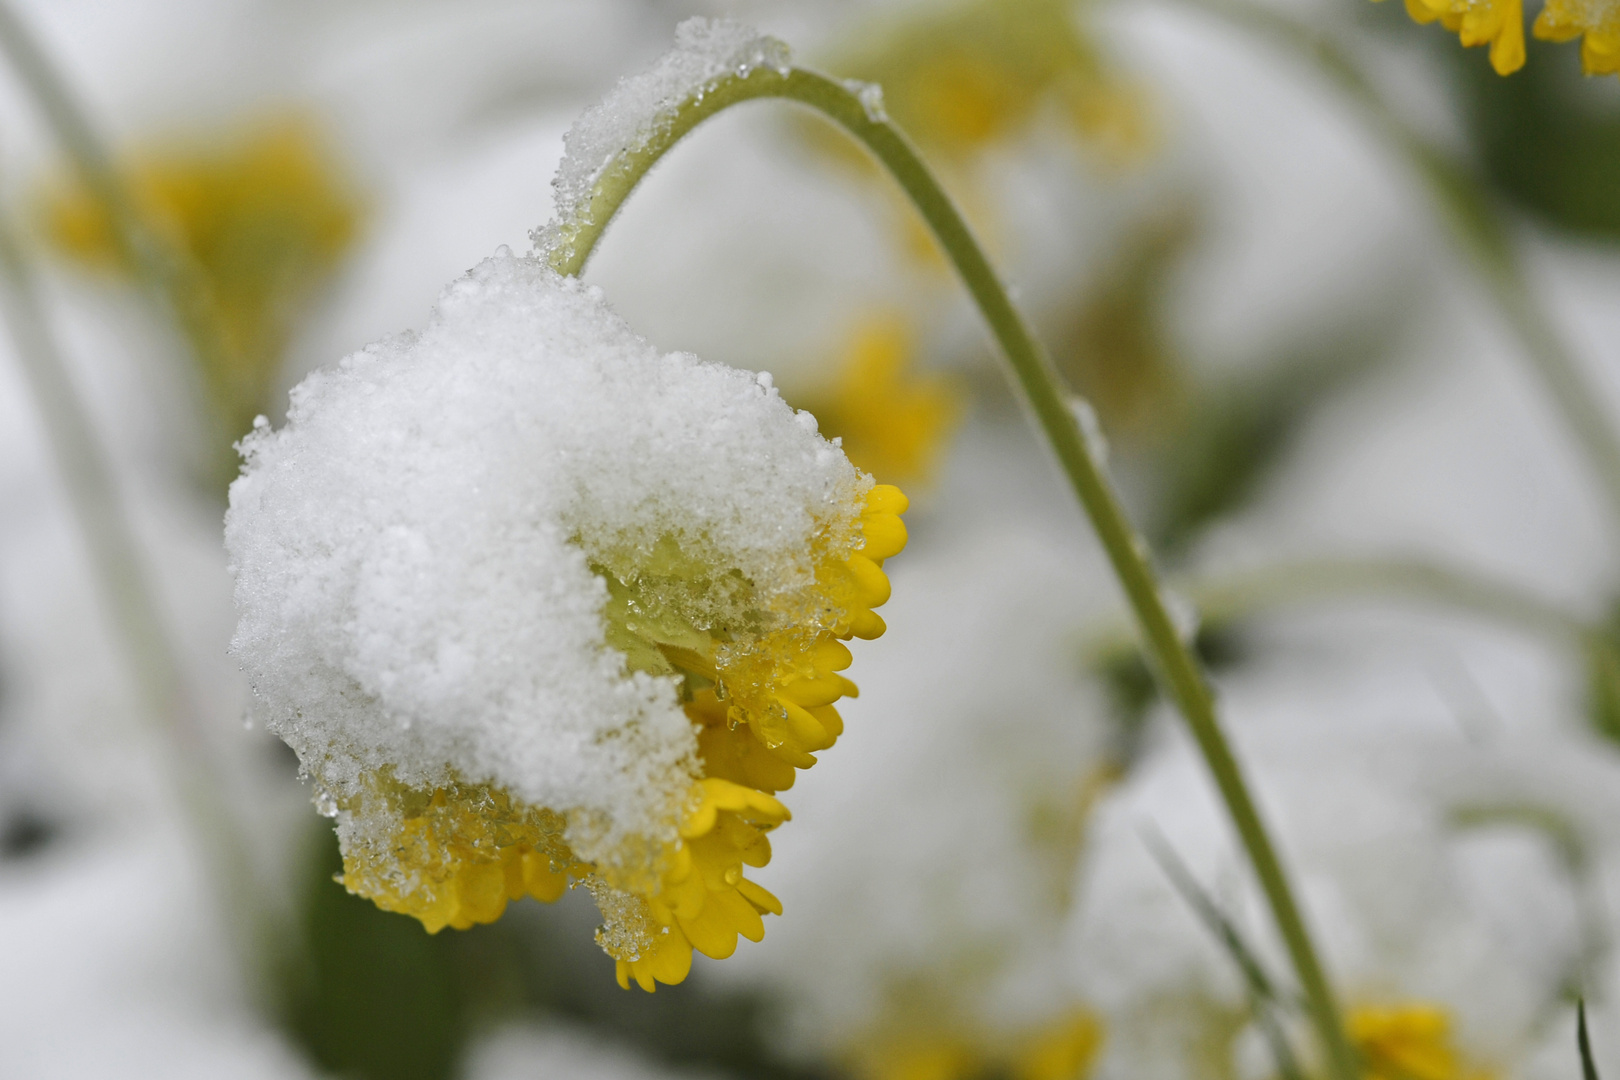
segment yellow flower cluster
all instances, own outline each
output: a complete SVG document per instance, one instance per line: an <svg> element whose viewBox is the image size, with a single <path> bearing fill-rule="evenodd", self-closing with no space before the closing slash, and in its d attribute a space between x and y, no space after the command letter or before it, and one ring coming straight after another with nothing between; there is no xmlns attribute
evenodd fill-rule
<svg viewBox="0 0 1620 1080"><path fill-rule="evenodd" d="M194 262L206 284L228 348L226 356L203 355L218 367L203 372L232 436L246 430L264 406L297 317L350 248L358 233L362 208L313 123L299 115L275 116L207 145L155 145L136 151L124 165L125 181L148 223ZM61 184L43 193L43 214L47 239L62 252L83 263L134 276L138 268L126 265L105 206L77 184Z"/></svg>
<svg viewBox="0 0 1620 1080"><path fill-rule="evenodd" d="M1410 1002L1392 1006L1363 1006L1351 1009L1345 1021L1351 1042L1364 1061L1366 1080L1492 1080L1493 1072L1468 1064L1457 1051L1452 1035L1449 1015L1443 1008L1423 1002Z"/></svg>
<svg viewBox="0 0 1620 1080"><path fill-rule="evenodd" d="M346 812L373 815L397 824L383 843L345 851L344 883L350 891L372 899L382 908L418 918L431 934L449 926L459 930L498 919L508 902L529 894L545 902L555 901L567 887L569 869L578 869L562 837L566 820L552 811L524 806L500 790L481 785L452 784L425 793L404 785L387 770L371 778L367 792L342 804Z"/></svg>
<svg viewBox="0 0 1620 1080"><path fill-rule="evenodd" d="M978 0L929 9L862 36L862 44L832 62L837 71L882 85L886 110L915 138L933 152L960 158L1018 130L1051 105L1087 143L1118 165L1134 162L1152 145L1152 130L1140 89L1112 72L1080 28L1072 5L1060 0Z"/></svg>
<svg viewBox="0 0 1620 1080"><path fill-rule="evenodd" d="M352 818L388 821L383 833L345 844L344 886L387 909L418 917L430 932L494 921L516 898L557 899L572 878L590 889L605 915L598 941L615 958L618 982L627 989L631 979L647 991L685 979L695 950L718 960L732 954L740 937L761 940L764 913L781 914L781 905L769 891L744 877L744 867L764 867L771 855L767 833L790 817L776 796L843 733L836 703L857 690L840 672L852 662L846 639L879 637L886 627L873 609L886 602L891 591L882 563L905 546L905 495L890 485L872 487L857 523L860 541L855 551L823 553L817 560L814 587L757 634L674 632L654 617L636 618L654 605L621 595L610 601L608 618L652 650L681 679L685 711L696 727L701 770L676 818L677 839L653 851L624 853L612 866L582 862L565 841L566 814L529 806L488 785L453 784L428 792L413 791L386 773L374 776L368 793L340 805ZM626 653L631 666L654 666L632 650Z"/></svg>
<svg viewBox="0 0 1620 1080"><path fill-rule="evenodd" d="M1406 0L1406 9L1420 23L1440 22L1445 29L1459 34L1462 46L1489 45L1492 67L1503 76L1518 70L1525 62L1522 0ZM1532 28L1535 38L1564 43L1583 36L1581 55L1584 71L1589 75L1620 74L1620 0L1547 0Z"/></svg>
<svg viewBox="0 0 1620 1080"><path fill-rule="evenodd" d="M1104 1027L1092 1011L1077 1006L1032 1029L1027 1029L997 1039L959 1025L949 1030L931 1027L875 1039L857 1049L851 1060L852 1071L862 1080L971 1080L976 1077L1003 1076L1015 1080L1079 1080L1090 1072L1104 1041Z"/></svg>

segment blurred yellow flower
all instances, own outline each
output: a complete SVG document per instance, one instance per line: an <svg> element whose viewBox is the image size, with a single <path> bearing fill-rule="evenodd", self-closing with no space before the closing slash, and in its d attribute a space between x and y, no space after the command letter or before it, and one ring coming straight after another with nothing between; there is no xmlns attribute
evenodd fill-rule
<svg viewBox="0 0 1620 1080"><path fill-rule="evenodd" d="M216 141L156 144L134 151L125 163L126 182L150 224L195 262L209 288L228 351L222 358L202 349L220 367L202 374L232 436L250 428L253 417L264 409L286 345L308 305L356 239L363 206L311 120L296 114L266 118ZM105 208L76 182L63 181L44 191L42 201L45 236L57 249L84 264L133 276L135 269L125 264Z"/></svg>
<svg viewBox="0 0 1620 1080"><path fill-rule="evenodd" d="M856 466L871 473L909 482L926 482L934 475L963 410L962 394L948 377L920 375L912 369L913 343L911 330L899 314L888 313L866 318L856 326L835 383L821 393L808 395L803 405L818 418L824 435L841 438L845 452Z"/></svg>
<svg viewBox="0 0 1620 1080"><path fill-rule="evenodd" d="M832 63L837 72L881 84L886 111L908 132L933 153L961 158L1021 128L1049 103L1055 105L1077 133L1115 165L1138 159L1151 146L1152 134L1141 89L1110 72L1077 26L1072 5L1062 0L978 0L928 9L890 27L888 32L865 35L860 46Z"/></svg>
<svg viewBox="0 0 1620 1080"><path fill-rule="evenodd" d="M984 1062L971 1040L959 1033L928 1032L875 1042L860 1049L853 1059L853 1072L861 1080L957 1080L975 1076L985 1069Z"/></svg>
<svg viewBox="0 0 1620 1080"><path fill-rule="evenodd" d="M1104 1041L1104 1030L1099 1019L1088 1009L1075 1006L1040 1026L998 1038L974 1032L971 1025L915 1026L871 1039L851 1056L852 1070L860 1080L967 1080L987 1076L1005 1076L1015 1080L1081 1080L1089 1074Z"/></svg>
<svg viewBox="0 0 1620 1080"><path fill-rule="evenodd" d="M905 547L905 497L895 486L873 486L858 520L862 546L846 557L820 556L811 594L792 597L792 609L776 612L770 630L701 631L679 616L680 585L668 579L691 575L675 553L653 551L642 573L621 578L599 567L608 585L608 641L623 650L631 669L679 677L686 714L697 727L702 770L678 815L678 840L656 853L629 852L614 865L580 862L562 836L567 823L558 812L527 806L488 785L455 785L428 792L413 791L384 772L370 779L370 791L336 806L359 820L387 822L377 833L345 847L343 884L387 910L413 915L431 932L495 921L510 901L526 896L555 901L573 878L592 891L605 917L597 940L616 959L617 979L626 989L632 979L647 991L685 979L695 950L718 960L732 954L740 936L757 942L764 934L762 915L783 910L773 894L743 876L745 866L764 867L772 854L766 834L790 817L774 793L792 786L796 769L810 767L844 730L835 703L857 690L840 672L852 662L846 639L880 637L886 627L874 610L890 597L883 561Z"/></svg>
<svg viewBox="0 0 1620 1080"><path fill-rule="evenodd" d="M1439 21L1445 29L1459 34L1461 44L1468 47L1488 44L1491 64L1498 74L1508 75L1522 67L1525 61L1522 1L1518 0L1406 0L1406 9L1413 19L1424 24Z"/></svg>
<svg viewBox="0 0 1620 1080"><path fill-rule="evenodd" d="M1075 1009L1048 1025L1026 1036L1016 1048L1008 1064L1008 1072L1017 1080L1075 1080L1088 1074L1103 1043L1104 1031L1100 1022L1089 1010Z"/></svg>
<svg viewBox="0 0 1620 1080"><path fill-rule="evenodd" d="M1581 54L1583 68L1588 75L1620 74L1620 0L1548 0L1533 25L1533 33L1538 39L1566 42L1583 35Z"/></svg>
<svg viewBox="0 0 1620 1080"><path fill-rule="evenodd" d="M1450 1016L1444 1008L1423 1002L1408 1002L1392 1006L1361 1006L1349 1010L1346 1024L1352 1044L1364 1060L1366 1080L1491 1080L1493 1073L1467 1063L1458 1052L1452 1036Z"/></svg>

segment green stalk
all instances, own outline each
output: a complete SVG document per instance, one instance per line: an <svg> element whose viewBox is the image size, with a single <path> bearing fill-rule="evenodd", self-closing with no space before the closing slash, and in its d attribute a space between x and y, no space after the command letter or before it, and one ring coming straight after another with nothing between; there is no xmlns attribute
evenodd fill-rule
<svg viewBox="0 0 1620 1080"><path fill-rule="evenodd" d="M1422 177L1449 224L1455 242L1476 270L1521 347L1521 351L1595 475L1616 518L1620 521L1620 437L1598 394L1533 291L1501 206L1474 170L1425 137L1403 119L1349 55L1322 34L1278 11L1234 0L1186 0L1189 4L1283 45L1309 61L1361 107L1376 131Z"/></svg>
<svg viewBox="0 0 1620 1080"><path fill-rule="evenodd" d="M88 117L58 71L5 0L0 0L0 50L21 82L28 89L86 189L107 213L119 254L144 283L166 319L171 320L194 355L195 370L202 375L202 390L211 400L205 423L216 429L233 405L219 388L224 383L209 373L230 374L241 367L223 328L212 288L189 255L163 240L146 222ZM234 475L237 462L233 452L227 461L229 474ZM210 445L224 445L224 438L211 438Z"/></svg>
<svg viewBox="0 0 1620 1080"><path fill-rule="evenodd" d="M728 74L668 112L642 145L608 162L586 208L548 234L550 262L560 273L578 275L619 206L658 159L703 120L737 103L762 98L786 99L814 109L856 138L894 177L928 225L974 299L1009 364L1012 377L1094 527L1128 599L1159 674L1197 742L1255 870L1310 1007L1331 1075L1337 1080L1358 1080L1358 1069L1340 1021L1338 1007L1286 875L1217 718L1213 697L1199 664L1177 630L1163 598L1145 544L1131 526L1109 482L1089 448L1074 411L1074 398L1063 386L1049 358L1012 301L958 210L904 135L861 96L861 89L806 70L759 67L742 76Z"/></svg>
<svg viewBox="0 0 1620 1080"><path fill-rule="evenodd" d="M16 356L36 402L47 442L61 475L63 486L139 697L142 711L166 744L180 804L206 858L208 876L213 879L251 993L264 990L252 980L265 973L261 952L279 943L261 898L241 821L224 790L180 655L162 612L111 467L42 312L32 273L9 231L0 226L0 312L14 342Z"/></svg>

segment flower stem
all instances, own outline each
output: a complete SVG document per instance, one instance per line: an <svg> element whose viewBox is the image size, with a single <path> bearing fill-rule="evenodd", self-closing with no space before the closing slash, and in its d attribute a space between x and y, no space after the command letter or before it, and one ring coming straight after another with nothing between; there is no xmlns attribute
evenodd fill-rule
<svg viewBox="0 0 1620 1080"><path fill-rule="evenodd" d="M250 992L261 993L265 988L253 981L268 971L261 962L279 938L256 882L255 862L248 853L246 831L221 783L221 775L183 663L155 593L116 479L42 312L31 270L9 231L0 226L0 312L14 342L16 355L36 403L46 438L120 644L136 686L142 711L165 741L181 807L207 861L205 872L214 883Z"/></svg>
<svg viewBox="0 0 1620 1080"><path fill-rule="evenodd" d="M29 92L76 170L80 181L107 214L118 253L144 283L166 320L172 321L195 359L195 371L212 406L204 423L216 428L232 407L216 388L222 381L208 376L240 369L238 354L225 331L212 288L190 255L166 241L149 226L119 174L95 128L58 71L5 0L0 0L0 51ZM225 462L230 476L237 470L233 452ZM226 443L223 437L210 439L210 447Z"/></svg>
<svg viewBox="0 0 1620 1080"><path fill-rule="evenodd" d="M655 162L698 123L733 104L760 98L784 98L815 109L862 143L897 181L945 251L980 310L1010 366L1011 375L1093 525L1127 597L1157 669L1198 744L1253 865L1308 1002L1333 1080L1358 1080L1355 1059L1340 1022L1337 1004L1282 866L1217 718L1212 692L1199 665L1171 619L1143 541L1130 524L1108 480L1088 446L1068 393L1045 351L1014 305L959 211L905 136L850 86L804 69L759 67L744 76L727 75L670 111L642 146L608 163L587 206L574 220L557 224L548 254L559 273L578 274L619 206Z"/></svg>
<svg viewBox="0 0 1620 1080"><path fill-rule="evenodd" d="M1307 59L1362 108L1381 138L1390 144L1424 180L1449 223L1455 241L1476 270L1521 347L1521 352L1567 425L1569 433L1587 459L1617 520L1620 516L1620 438L1613 421L1598 403L1601 399L1532 289L1521 257L1497 201L1474 171L1425 137L1404 120L1350 56L1322 34L1280 12L1237 0L1186 0L1193 6L1283 45Z"/></svg>

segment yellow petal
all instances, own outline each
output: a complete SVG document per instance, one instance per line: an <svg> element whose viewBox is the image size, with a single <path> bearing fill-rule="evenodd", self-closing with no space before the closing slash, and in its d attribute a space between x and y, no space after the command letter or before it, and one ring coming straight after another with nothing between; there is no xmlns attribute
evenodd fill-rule
<svg viewBox="0 0 1620 1080"><path fill-rule="evenodd" d="M861 550L866 557L879 561L897 554L904 549L908 539L906 527L898 515L887 513L869 513L862 516L861 527L865 545Z"/></svg>
<svg viewBox="0 0 1620 1080"><path fill-rule="evenodd" d="M728 888L711 894L711 902L724 913L725 917L736 932L754 942L762 941L764 934L764 927L759 911L735 888Z"/></svg>
<svg viewBox="0 0 1620 1080"><path fill-rule="evenodd" d="M852 636L865 640L871 640L882 636L886 630L886 624L880 616L869 610L862 610L853 614L850 624L850 632Z"/></svg>
<svg viewBox="0 0 1620 1080"><path fill-rule="evenodd" d="M785 713L787 725L797 745L808 751L822 750L830 747L835 739L814 716L802 707L788 700L779 697L779 703Z"/></svg>
<svg viewBox="0 0 1620 1080"><path fill-rule="evenodd" d="M819 673L843 671L853 663L853 655L846 645L832 637L821 637L810 650L810 658L813 669Z"/></svg>
<svg viewBox="0 0 1620 1080"><path fill-rule="evenodd" d="M910 502L900 489L892 485L878 484L873 487L867 495L866 508L868 512L879 513L900 514L905 512Z"/></svg>
<svg viewBox="0 0 1620 1080"><path fill-rule="evenodd" d="M755 882L743 878L735 886L738 893L760 912L781 915L783 910L781 903L773 894Z"/></svg>
<svg viewBox="0 0 1620 1080"><path fill-rule="evenodd" d="M558 899L567 890L568 876L565 872L552 870L550 857L542 853L530 851L522 856L522 871L524 887L529 895L540 901L550 903Z"/></svg>
<svg viewBox="0 0 1620 1080"><path fill-rule="evenodd" d="M673 986L685 980L690 971L692 960L692 946L680 929L673 927L667 931L667 937L661 940L649 962L650 972L654 979Z"/></svg>
<svg viewBox="0 0 1620 1080"><path fill-rule="evenodd" d="M742 850L741 855L741 860L744 864L757 868L768 866L772 853L769 838L763 835L759 835L752 844Z"/></svg>
<svg viewBox="0 0 1620 1080"><path fill-rule="evenodd" d="M807 709L822 725L834 739L842 735L844 730L844 723L842 717L833 706L830 705Z"/></svg>
<svg viewBox="0 0 1620 1080"><path fill-rule="evenodd" d="M507 902L505 871L501 863L483 863L468 868L457 878L456 889L458 905L457 920L464 919L472 924L493 922L503 913Z"/></svg>
<svg viewBox="0 0 1620 1080"><path fill-rule="evenodd" d="M1432 22L1448 13L1449 7L1449 0L1405 0L1405 6L1409 16L1418 22L1424 24Z"/></svg>
<svg viewBox="0 0 1620 1080"><path fill-rule="evenodd" d="M727 917L727 912L716 903L717 893L711 893L698 917L689 920L683 919L680 924L696 950L713 959L724 959L733 954L737 946L738 930Z"/></svg>
<svg viewBox="0 0 1620 1080"><path fill-rule="evenodd" d="M890 582L880 567L873 561L856 552L849 557L847 564L856 586L862 603L868 607L876 607L886 603L891 594Z"/></svg>
<svg viewBox="0 0 1620 1080"><path fill-rule="evenodd" d="M791 681L781 687L780 694L784 699L802 707L812 707L830 705L846 694L845 685L847 681L834 673L830 673L828 678L804 678Z"/></svg>

